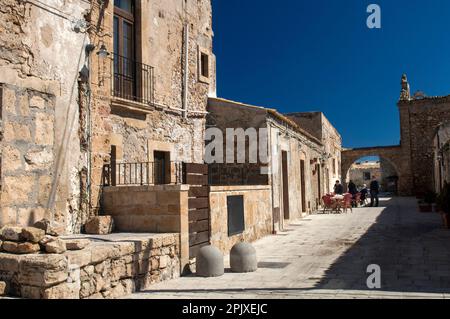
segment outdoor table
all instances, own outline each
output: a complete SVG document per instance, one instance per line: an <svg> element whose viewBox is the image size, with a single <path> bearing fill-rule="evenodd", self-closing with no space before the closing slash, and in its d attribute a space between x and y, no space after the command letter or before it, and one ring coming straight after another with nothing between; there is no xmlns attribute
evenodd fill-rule
<svg viewBox="0 0 450 319"><path fill-rule="evenodd" d="M344 198L344 195L335 195L331 197L332 200L337 203L336 208L336 210L337 212L341 212L341 210Z"/></svg>

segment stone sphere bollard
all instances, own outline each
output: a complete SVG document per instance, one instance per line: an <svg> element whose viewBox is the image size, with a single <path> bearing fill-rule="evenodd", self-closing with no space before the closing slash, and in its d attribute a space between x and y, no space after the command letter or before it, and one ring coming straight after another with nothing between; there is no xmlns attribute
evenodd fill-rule
<svg viewBox="0 0 450 319"><path fill-rule="evenodd" d="M253 272L257 270L257 261L256 250L251 244L242 242L233 246L230 253L230 262L231 270L234 272L240 273Z"/></svg>
<svg viewBox="0 0 450 319"><path fill-rule="evenodd" d="M222 252L217 248L213 246L206 246L201 248L197 254L196 259L196 275L202 277L218 277L224 275L224 258Z"/></svg>

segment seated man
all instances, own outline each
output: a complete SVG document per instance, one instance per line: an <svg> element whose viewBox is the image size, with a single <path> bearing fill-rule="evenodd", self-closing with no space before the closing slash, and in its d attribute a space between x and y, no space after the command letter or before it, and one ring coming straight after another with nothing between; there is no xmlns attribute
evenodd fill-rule
<svg viewBox="0 0 450 319"><path fill-rule="evenodd" d="M364 205L365 203L366 197L367 199L368 191L367 186L368 185L364 184L362 189L360 191L361 195L360 199L361 203L361 205Z"/></svg>
<svg viewBox="0 0 450 319"><path fill-rule="evenodd" d="M335 195L343 195L344 191L344 187L341 185L339 180L337 180L334 187L334 191Z"/></svg>

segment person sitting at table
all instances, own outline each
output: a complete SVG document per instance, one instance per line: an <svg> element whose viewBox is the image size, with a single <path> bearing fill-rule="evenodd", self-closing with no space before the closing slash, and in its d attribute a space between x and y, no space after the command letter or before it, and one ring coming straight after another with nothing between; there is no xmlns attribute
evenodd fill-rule
<svg viewBox="0 0 450 319"><path fill-rule="evenodd" d="M344 191L344 187L343 186L340 182L341 181L337 180L334 187L334 191L335 195L343 195Z"/></svg>
<svg viewBox="0 0 450 319"><path fill-rule="evenodd" d="M368 194L368 192L367 186L368 185L364 184L362 189L360 191L361 195L360 199L361 201L361 205L364 205Z"/></svg>

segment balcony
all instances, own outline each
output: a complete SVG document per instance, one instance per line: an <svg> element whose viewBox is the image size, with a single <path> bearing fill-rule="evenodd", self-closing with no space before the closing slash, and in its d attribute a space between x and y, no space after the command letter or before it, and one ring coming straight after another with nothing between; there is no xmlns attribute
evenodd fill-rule
<svg viewBox="0 0 450 319"><path fill-rule="evenodd" d="M112 58L112 66L111 66L113 74L112 95L117 98L151 106L154 102L154 68L150 66L116 54L114 54Z"/></svg>

